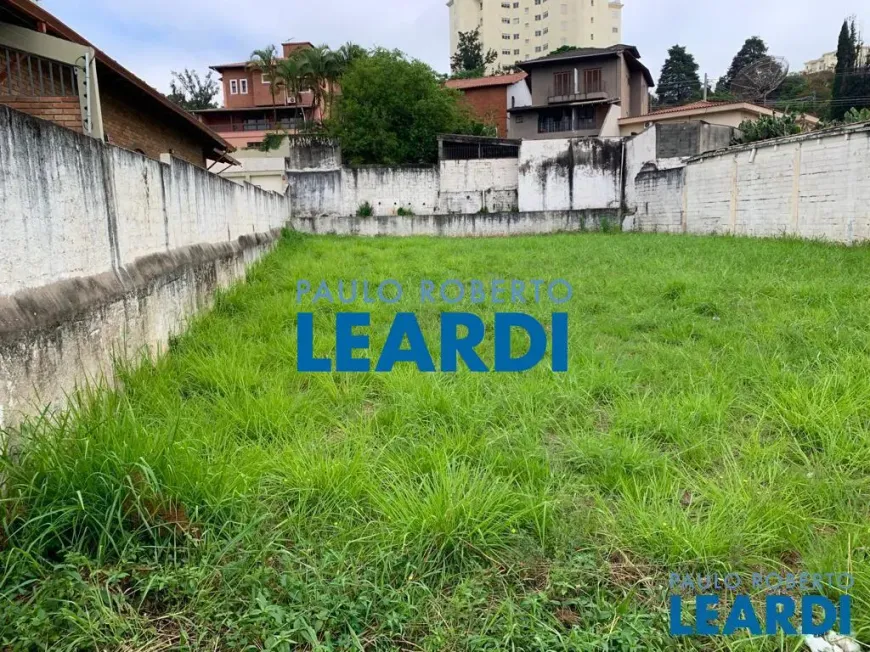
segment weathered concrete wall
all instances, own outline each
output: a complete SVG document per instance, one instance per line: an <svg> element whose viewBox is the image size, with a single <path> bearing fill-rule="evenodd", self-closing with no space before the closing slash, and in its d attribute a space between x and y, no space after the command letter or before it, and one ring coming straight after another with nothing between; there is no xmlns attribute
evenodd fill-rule
<svg viewBox="0 0 870 652"><path fill-rule="evenodd" d="M485 210L492 213L516 211L518 204L518 163L516 158L505 158L501 159L442 160L440 165L438 210L442 213L477 213Z"/></svg>
<svg viewBox="0 0 870 652"><path fill-rule="evenodd" d="M731 127L723 125L715 125L696 120L687 122L655 124L657 143L657 158L662 159L693 156L707 152L729 147L733 136L737 130Z"/></svg>
<svg viewBox="0 0 870 652"><path fill-rule="evenodd" d="M515 213L449 215L361 217L293 217L292 224L297 231L308 233L366 236L430 236L453 237L488 237L602 230L606 226L617 227L619 218L618 211L591 211L554 211Z"/></svg>
<svg viewBox="0 0 870 652"><path fill-rule="evenodd" d="M870 166L870 123L726 149L689 159L684 169L664 170L661 164L639 171L627 185L633 194L628 208L635 211L631 221L626 220L624 227L642 230L679 231L701 234L731 234L755 236L795 235L799 237L825 239L849 244L870 239L870 184L867 179Z"/></svg>
<svg viewBox="0 0 870 652"><path fill-rule="evenodd" d="M621 204L622 192L621 188L623 156L623 144L621 139L608 140L590 139L564 139L523 141L520 150L518 190L519 211L536 211L606 209L618 208Z"/></svg>
<svg viewBox="0 0 870 652"><path fill-rule="evenodd" d="M103 373L111 378L113 353L133 354L145 348L155 349L183 327L186 319L208 304L214 290L242 276L246 265L269 248L290 216L289 198L248 185L240 186L178 159L165 163L88 138L52 124L0 107L0 243L0 426L16 422L22 413L35 412L48 403L60 403L76 383Z"/></svg>

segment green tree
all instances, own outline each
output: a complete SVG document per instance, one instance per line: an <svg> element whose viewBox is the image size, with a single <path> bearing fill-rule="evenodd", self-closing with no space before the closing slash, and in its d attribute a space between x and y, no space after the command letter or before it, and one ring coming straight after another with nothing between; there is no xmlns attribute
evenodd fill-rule
<svg viewBox="0 0 870 652"><path fill-rule="evenodd" d="M277 106L276 97L278 89L277 69L278 63L277 50L274 45L270 45L265 48L253 51L249 58L248 69L255 70L259 70L265 80L270 82L270 92L273 108L273 119L276 124L278 120L277 115Z"/></svg>
<svg viewBox="0 0 870 652"><path fill-rule="evenodd" d="M377 49L368 56L354 61L342 77L342 93L337 99L335 114L327 123L327 132L340 140L345 158L353 164L411 164L432 163L437 160L437 135L445 133L489 133L473 120L462 103L458 92L444 87L438 74L423 62L408 59L402 52Z"/></svg>
<svg viewBox="0 0 870 652"><path fill-rule="evenodd" d="M465 77L480 77L486 75L486 68L496 61L498 55L496 51L491 49L485 53L481 42L479 28L469 32L460 32L457 49L451 59L451 70L454 78Z"/></svg>
<svg viewBox="0 0 870 652"><path fill-rule="evenodd" d="M656 90L660 104L667 105L678 105L697 99L701 96L702 85L698 73L699 67L693 56L688 52L684 46L675 45L668 50L668 57L664 63Z"/></svg>
<svg viewBox="0 0 870 652"><path fill-rule="evenodd" d="M563 45L556 49L551 52L548 56L552 56L580 49L579 46L569 45Z"/></svg>
<svg viewBox="0 0 870 652"><path fill-rule="evenodd" d="M734 58L726 74L717 81L716 94L730 94L732 84L741 70L767 56L768 56L768 47L762 38L756 36L752 36L746 40L741 48Z"/></svg>
<svg viewBox="0 0 870 652"><path fill-rule="evenodd" d="M210 70L203 79L195 70L184 69L181 73L175 71L171 73L173 78L170 84L170 94L166 97L188 111L216 108L218 104L214 101L219 93L219 86Z"/></svg>
<svg viewBox="0 0 870 652"><path fill-rule="evenodd" d="M305 119L304 107L302 109L301 95L302 91L306 89L306 78L302 60L297 56L280 60L277 65L276 76L278 87L284 90L288 97L293 97L302 114L303 122Z"/></svg>
<svg viewBox="0 0 870 652"><path fill-rule="evenodd" d="M840 32L837 51L837 64L833 84L830 116L832 120L839 121L843 120L847 112L853 107L859 109L870 106L870 102L867 98L870 93L870 62L864 62L861 55L862 43L858 32L855 17L845 19Z"/></svg>
<svg viewBox="0 0 870 652"><path fill-rule="evenodd" d="M299 51L296 55L300 61L306 85L312 91L313 97L312 112L316 116L319 109L325 109L326 114L331 113L336 84L342 72L341 61L326 45Z"/></svg>
<svg viewBox="0 0 870 652"><path fill-rule="evenodd" d="M801 133L802 129L795 113L787 113L770 116L763 116L756 120L744 120L739 126L741 136L737 139L738 143L748 143L782 137Z"/></svg>
<svg viewBox="0 0 870 652"><path fill-rule="evenodd" d="M356 60L368 56L368 51L360 45L351 42L347 42L334 52L337 59L340 74L343 75Z"/></svg>

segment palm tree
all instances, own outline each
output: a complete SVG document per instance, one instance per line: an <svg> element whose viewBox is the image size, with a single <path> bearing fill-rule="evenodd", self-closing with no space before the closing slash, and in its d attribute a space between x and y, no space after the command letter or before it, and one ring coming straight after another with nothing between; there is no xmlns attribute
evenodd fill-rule
<svg viewBox="0 0 870 652"><path fill-rule="evenodd" d="M322 106L325 93L331 104L334 85L339 76L339 61L326 45L301 51L299 55L305 81L312 91L313 95L313 113L317 114L317 109Z"/></svg>
<svg viewBox="0 0 870 652"><path fill-rule="evenodd" d="M340 75L344 74L352 64L355 61L368 55L367 50L361 46L352 42L348 42L343 45L334 53L338 62Z"/></svg>
<svg viewBox="0 0 870 652"><path fill-rule="evenodd" d="M283 59L279 61L276 73L277 82L280 87L284 89L288 97L294 97L297 105L302 113L303 123L305 119L304 110L302 107L301 94L305 87L305 73L302 62L301 57L294 56L287 59Z"/></svg>
<svg viewBox="0 0 870 652"><path fill-rule="evenodd" d="M248 69L259 70L264 80L267 80L270 84L270 92L272 100L274 124L278 121L277 114L276 89L277 77L276 73L278 64L277 49L274 45L270 45L265 48L252 51L248 65Z"/></svg>

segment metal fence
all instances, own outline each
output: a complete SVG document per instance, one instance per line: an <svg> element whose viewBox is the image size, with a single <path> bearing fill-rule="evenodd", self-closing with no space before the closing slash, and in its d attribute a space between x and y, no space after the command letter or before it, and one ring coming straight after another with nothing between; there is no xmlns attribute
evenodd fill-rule
<svg viewBox="0 0 870 652"><path fill-rule="evenodd" d="M78 76L79 72L75 66L57 62L4 46L0 46L0 95L39 97L78 97Z"/></svg>
<svg viewBox="0 0 870 652"><path fill-rule="evenodd" d="M472 142L443 140L441 156L443 160L463 160L486 159L519 158L519 145L511 142L501 142L497 140Z"/></svg>

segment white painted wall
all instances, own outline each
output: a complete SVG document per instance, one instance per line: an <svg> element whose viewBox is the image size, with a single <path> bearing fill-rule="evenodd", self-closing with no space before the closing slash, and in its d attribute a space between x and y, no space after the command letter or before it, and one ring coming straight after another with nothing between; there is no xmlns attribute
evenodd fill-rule
<svg viewBox="0 0 870 652"><path fill-rule="evenodd" d="M849 244L870 238L870 184L867 179L870 166L870 123L850 128L794 137L714 153L689 160L682 174L680 170L641 172L633 177L631 203L637 210L631 227L640 230L678 231L701 234L731 234L753 236L775 236L787 234L807 238L820 238ZM681 226L675 217L682 213Z"/></svg>
<svg viewBox="0 0 870 652"><path fill-rule="evenodd" d="M621 202L622 141L587 138L575 139L523 140L520 150L518 190L520 211L577 210L617 208Z"/></svg>
<svg viewBox="0 0 870 652"><path fill-rule="evenodd" d="M250 186L240 186L175 158L168 165L121 148L108 145L0 106L0 235L4 255L0 255L0 297L70 278L89 276L119 268L141 257L194 244L230 242L245 234L266 232L290 221L290 203L286 197Z"/></svg>
<svg viewBox="0 0 870 652"><path fill-rule="evenodd" d="M504 159L456 160L441 161L439 169L439 213L477 213L483 210L494 213L515 211L517 206L518 162L514 157Z"/></svg>
<svg viewBox="0 0 870 652"><path fill-rule="evenodd" d="M526 80L521 80L507 87L507 108L532 106L532 96Z"/></svg>

